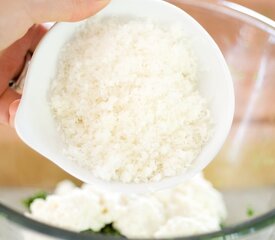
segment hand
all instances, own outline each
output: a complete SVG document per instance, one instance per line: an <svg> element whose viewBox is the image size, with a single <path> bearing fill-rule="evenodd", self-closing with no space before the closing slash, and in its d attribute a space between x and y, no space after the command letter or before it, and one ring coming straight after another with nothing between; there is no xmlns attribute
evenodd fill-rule
<svg viewBox="0 0 275 240"><path fill-rule="evenodd" d="M88 17L96 13L108 4L109 0L23 0L1 0L0 3L0 123L12 125L16 110L21 96L9 87L9 81L19 76L25 63L25 57L28 52L32 53L40 40L46 32L46 29L39 24L44 22L67 21L77 21Z"/></svg>

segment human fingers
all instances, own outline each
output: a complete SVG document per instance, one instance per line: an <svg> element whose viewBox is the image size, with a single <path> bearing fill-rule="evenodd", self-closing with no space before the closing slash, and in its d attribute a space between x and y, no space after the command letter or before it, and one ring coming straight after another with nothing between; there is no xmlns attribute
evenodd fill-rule
<svg viewBox="0 0 275 240"><path fill-rule="evenodd" d="M12 122L14 117L11 113L15 114L14 111L10 111L10 106L13 102L22 96L9 87L9 83L11 79L16 79L21 72L26 61L25 57L28 52L33 52L37 45L40 40L46 32L46 29L39 25L35 25L30 29L26 35L15 43L10 47L4 51L0 52L0 123L8 124Z"/></svg>
<svg viewBox="0 0 275 240"><path fill-rule="evenodd" d="M14 101L10 104L9 109L9 125L13 127L14 127L14 121L16 113L17 110L20 102L20 100L19 99Z"/></svg>
<svg viewBox="0 0 275 240"><path fill-rule="evenodd" d="M21 95L16 92L12 89L8 88L0 97L0 123L5 124L9 124L10 120L10 114L9 109L11 104L16 100L20 99Z"/></svg>
<svg viewBox="0 0 275 240"><path fill-rule="evenodd" d="M24 37L17 41L12 45L8 48L0 52L0 96L8 87L9 81L17 77L21 72L25 62L25 57L27 52L33 52L41 38L43 37L47 30L40 25L34 25L27 33Z"/></svg>
<svg viewBox="0 0 275 240"><path fill-rule="evenodd" d="M33 0L28 0L26 6L27 12L30 17L34 23L39 23L51 21L76 21L81 20L95 14L103 8L108 4L110 0L57 0L59 1L53 0L39 0L41 1Z"/></svg>
<svg viewBox="0 0 275 240"><path fill-rule="evenodd" d="M29 28L34 24L52 21L77 21L95 14L109 3L110 0L0 0L0 51L8 47L18 39L25 35Z"/></svg>

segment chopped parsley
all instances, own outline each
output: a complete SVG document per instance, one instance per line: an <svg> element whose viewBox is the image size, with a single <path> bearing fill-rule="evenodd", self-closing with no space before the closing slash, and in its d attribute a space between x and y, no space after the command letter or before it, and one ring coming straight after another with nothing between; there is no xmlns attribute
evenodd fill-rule
<svg viewBox="0 0 275 240"><path fill-rule="evenodd" d="M252 217L256 214L255 213L254 209L250 208L252 207L248 207L246 213L248 217Z"/></svg>
<svg viewBox="0 0 275 240"><path fill-rule="evenodd" d="M30 197L23 200L23 204L29 211L30 209L30 207L33 202L37 199L46 199L48 194L45 192L42 191L40 192L35 193L32 197L31 195Z"/></svg>
<svg viewBox="0 0 275 240"><path fill-rule="evenodd" d="M223 229L225 228L225 223L223 222L220 223L220 228Z"/></svg>
<svg viewBox="0 0 275 240"><path fill-rule="evenodd" d="M80 232L83 233L88 233L101 234L115 236L123 236L120 232L113 227L113 223L112 223L105 225L100 231L96 232L91 229L85 230Z"/></svg>

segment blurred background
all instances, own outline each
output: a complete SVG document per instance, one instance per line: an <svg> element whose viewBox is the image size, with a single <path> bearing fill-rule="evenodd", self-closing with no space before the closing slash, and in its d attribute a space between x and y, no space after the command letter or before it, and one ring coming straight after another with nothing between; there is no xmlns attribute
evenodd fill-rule
<svg viewBox="0 0 275 240"><path fill-rule="evenodd" d="M231 2L237 3L254 10L274 20L275 20L275 1L273 0L231 0ZM205 0L206 1L217 2L217 0ZM219 0L221 1L223 0Z"/></svg>

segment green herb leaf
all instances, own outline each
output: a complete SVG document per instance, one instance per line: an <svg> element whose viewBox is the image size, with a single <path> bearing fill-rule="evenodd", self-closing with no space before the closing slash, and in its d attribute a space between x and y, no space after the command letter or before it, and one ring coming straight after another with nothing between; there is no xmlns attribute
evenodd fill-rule
<svg viewBox="0 0 275 240"><path fill-rule="evenodd" d="M123 236L120 232L113 227L113 223L112 223L105 225L100 231L96 232L91 229L85 230L80 232L83 233L88 233L101 234L115 236Z"/></svg>
<svg viewBox="0 0 275 240"><path fill-rule="evenodd" d="M35 193L32 197L31 195L30 197L23 200L23 203L25 207L29 210L30 210L30 207L33 202L37 199L46 199L48 194L45 192L39 192Z"/></svg>
<svg viewBox="0 0 275 240"><path fill-rule="evenodd" d="M255 212L254 209L253 209L250 207L248 207L246 213L248 217L250 217L254 216Z"/></svg>
<svg viewBox="0 0 275 240"><path fill-rule="evenodd" d="M220 227L221 229L225 228L225 223L223 222L220 223Z"/></svg>

